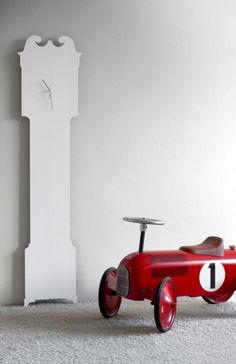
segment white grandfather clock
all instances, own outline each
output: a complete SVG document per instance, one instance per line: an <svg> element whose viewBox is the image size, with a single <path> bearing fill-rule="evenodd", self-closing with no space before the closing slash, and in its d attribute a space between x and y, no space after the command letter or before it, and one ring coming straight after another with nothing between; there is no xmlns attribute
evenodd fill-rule
<svg viewBox="0 0 236 364"><path fill-rule="evenodd" d="M20 60L22 76L22 116L28 117L30 121L30 216L31 222L30 243L25 252L25 304L40 300L68 300L76 301L76 254L75 249L70 240L70 119L78 114L78 72L80 55L75 49L73 41L67 36L59 36L59 45L55 46L50 40L44 46L39 43L43 40L38 36L31 36L26 42L24 50L20 53Z"/></svg>

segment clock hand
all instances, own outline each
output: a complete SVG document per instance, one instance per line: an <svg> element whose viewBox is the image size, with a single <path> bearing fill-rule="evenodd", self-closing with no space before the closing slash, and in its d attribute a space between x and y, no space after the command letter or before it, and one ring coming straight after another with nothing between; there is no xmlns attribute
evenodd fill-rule
<svg viewBox="0 0 236 364"><path fill-rule="evenodd" d="M42 81L48 90L48 92L52 93L51 92L51 89L48 85L44 79L42 79Z"/></svg>
<svg viewBox="0 0 236 364"><path fill-rule="evenodd" d="M51 110L53 110L53 106L52 97L51 89L48 85L44 79L42 79L43 84L46 86L47 90L48 91L45 91L49 93L49 97L51 102Z"/></svg>
<svg viewBox="0 0 236 364"><path fill-rule="evenodd" d="M53 110L53 106L52 97L51 90L49 96L51 103L51 110Z"/></svg>

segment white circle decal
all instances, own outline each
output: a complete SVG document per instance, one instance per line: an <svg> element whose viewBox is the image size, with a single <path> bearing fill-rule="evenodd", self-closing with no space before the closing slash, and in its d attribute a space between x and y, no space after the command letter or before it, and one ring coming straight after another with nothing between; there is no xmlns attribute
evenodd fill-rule
<svg viewBox="0 0 236 364"><path fill-rule="evenodd" d="M212 292L217 290L221 287L224 282L225 278L225 270L222 264L218 261L209 261L203 265L201 269L199 277L200 283L203 289L207 291Z"/></svg>

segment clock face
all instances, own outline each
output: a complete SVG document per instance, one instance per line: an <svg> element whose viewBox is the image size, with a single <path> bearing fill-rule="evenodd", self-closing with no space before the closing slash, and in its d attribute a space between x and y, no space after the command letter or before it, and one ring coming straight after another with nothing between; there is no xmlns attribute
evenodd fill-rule
<svg viewBox="0 0 236 364"><path fill-rule="evenodd" d="M22 73L22 115L29 117L52 114L63 115L71 117L77 115L78 107L78 76L79 58L80 54L75 51L74 45L71 39L67 37L59 37L64 42L60 47L56 46L50 41L44 46L37 45L41 38L32 35L27 41L24 51L20 52Z"/></svg>
<svg viewBox="0 0 236 364"><path fill-rule="evenodd" d="M22 71L22 111L23 115L28 116L34 115L35 112L40 113L46 113L53 112L53 101L52 97L53 91L53 80L50 72L44 72L41 68L32 70L28 69Z"/></svg>

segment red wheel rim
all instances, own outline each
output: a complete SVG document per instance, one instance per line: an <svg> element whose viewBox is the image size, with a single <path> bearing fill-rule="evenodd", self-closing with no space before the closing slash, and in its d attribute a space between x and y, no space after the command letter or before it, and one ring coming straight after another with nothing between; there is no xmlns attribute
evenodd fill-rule
<svg viewBox="0 0 236 364"><path fill-rule="evenodd" d="M235 292L230 292L226 293L218 294L213 294L209 296L205 296L206 301L208 301L208 302L217 304L218 303L223 303L229 300L233 294Z"/></svg>
<svg viewBox="0 0 236 364"><path fill-rule="evenodd" d="M104 283L103 296L103 300L104 308L108 316L110 317L114 316L118 312L121 302L121 297L116 295L115 291L112 289L114 280L116 280L116 270L114 269L108 273Z"/></svg>
<svg viewBox="0 0 236 364"><path fill-rule="evenodd" d="M167 280L169 281L166 281L162 288L160 296L159 308L160 320L161 325L165 331L169 330L173 323L175 317L176 311L176 297L173 284L171 280Z"/></svg>

